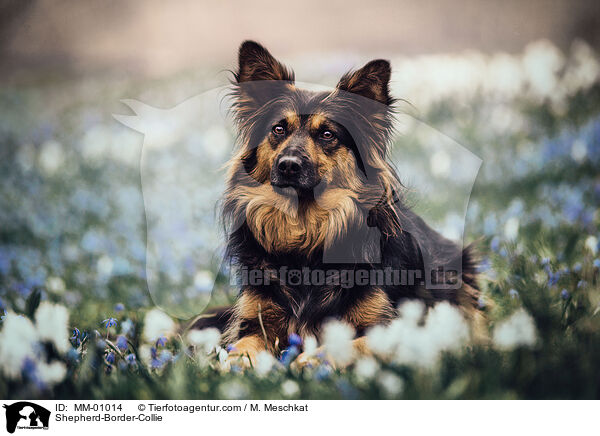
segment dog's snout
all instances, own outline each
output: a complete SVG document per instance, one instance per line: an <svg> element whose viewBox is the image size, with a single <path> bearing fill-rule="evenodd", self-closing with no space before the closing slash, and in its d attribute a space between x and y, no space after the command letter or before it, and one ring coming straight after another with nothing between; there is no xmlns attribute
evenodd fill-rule
<svg viewBox="0 0 600 436"><path fill-rule="evenodd" d="M296 177L300 172L302 168L302 163L301 159L297 156L283 156L278 160L277 167L279 172L282 176L287 178Z"/></svg>
<svg viewBox="0 0 600 436"><path fill-rule="evenodd" d="M301 150L292 148L283 151L275 160L272 166L271 173L271 185L279 187L292 187L307 190L312 188L316 183L316 178L315 167L307 155L303 154Z"/></svg>

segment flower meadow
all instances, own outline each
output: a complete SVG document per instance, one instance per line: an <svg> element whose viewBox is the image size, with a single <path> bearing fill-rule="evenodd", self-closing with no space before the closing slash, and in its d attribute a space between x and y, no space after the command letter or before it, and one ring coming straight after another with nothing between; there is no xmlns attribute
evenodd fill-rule
<svg viewBox="0 0 600 436"><path fill-rule="evenodd" d="M337 320L325 325L320 345L312 338L289 337L290 347L276 358L263 351L249 370L226 360L231 347L221 344L218 330L185 331L186 321L158 308L148 290L146 267L146 220L140 175L142 136L113 120L112 114L124 111L118 101L132 96L168 107L203 89L222 85L223 77L210 71L182 73L170 78L136 81L122 77L63 78L50 75L3 86L0 93L0 398L100 399L249 399L465 399L600 398L600 335L600 59L593 49L579 41L563 52L547 41L536 41L517 54L470 52L393 58L393 93L408 102L401 109L465 147L482 160L466 211L464 239L479 251L482 295L478 303L487 320L483 338L476 338L457 309L442 303L426 310L420 302L408 301L400 305L398 320L366 331L370 356L356 356L350 344L356 332ZM192 298L210 293L214 282L211 305L229 304L236 294L224 271L214 272L208 260L191 259L183 271L166 262L163 283L185 283L183 295ZM446 180L461 176L442 151L427 153L410 178L425 172ZM407 123L392 152L407 156L427 149L428 135ZM428 209L434 226L448 234L461 234L463 221L456 213L432 206ZM193 234L184 233L185 244L200 244L220 231L213 215L203 210ZM332 55L320 83L332 83L349 66ZM231 132L209 131L192 139L202 144L232 140ZM201 189L217 193L222 187L203 179ZM152 165L173 170L167 156Z"/></svg>

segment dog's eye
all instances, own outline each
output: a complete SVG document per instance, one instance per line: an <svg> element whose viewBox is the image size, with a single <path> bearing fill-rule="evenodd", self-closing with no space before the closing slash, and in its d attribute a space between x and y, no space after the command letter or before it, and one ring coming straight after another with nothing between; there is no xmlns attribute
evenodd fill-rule
<svg viewBox="0 0 600 436"><path fill-rule="evenodd" d="M326 130L327 131L323 131L320 136L321 138L322 139L328 141L332 140L334 138L334 134L330 131Z"/></svg>
<svg viewBox="0 0 600 436"><path fill-rule="evenodd" d="M285 132L285 130L283 126L279 125L275 125L272 129L273 133L277 135L283 135Z"/></svg>

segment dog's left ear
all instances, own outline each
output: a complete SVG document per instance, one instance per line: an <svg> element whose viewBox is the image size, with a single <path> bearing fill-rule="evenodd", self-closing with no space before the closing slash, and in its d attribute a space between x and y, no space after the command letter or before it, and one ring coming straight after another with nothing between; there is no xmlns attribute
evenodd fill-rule
<svg viewBox="0 0 600 436"><path fill-rule="evenodd" d="M346 74L341 79L337 86L338 89L368 98L387 105L392 104L393 100L389 93L389 83L391 75L391 68L390 63L386 60L379 59L370 62L360 69Z"/></svg>
<svg viewBox="0 0 600 436"><path fill-rule="evenodd" d="M265 47L253 41L245 41L240 45L238 57L239 67L235 77L238 83L254 81L271 80L281 80L290 82L294 82L294 73L274 58Z"/></svg>

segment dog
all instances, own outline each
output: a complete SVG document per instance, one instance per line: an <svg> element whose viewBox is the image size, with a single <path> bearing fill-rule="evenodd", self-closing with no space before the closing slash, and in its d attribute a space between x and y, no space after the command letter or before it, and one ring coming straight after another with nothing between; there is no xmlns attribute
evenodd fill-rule
<svg viewBox="0 0 600 436"><path fill-rule="evenodd" d="M471 247L464 249L436 232L406 205L402 195L403 185L386 156L393 132L394 100L389 91L391 67L387 60L374 60L342 77L333 91L311 91L296 87L293 72L275 59L267 49L254 41L245 41L239 47L239 65L232 81L233 114L239 131L238 147L228 165L228 177L222 203L222 212L227 238L227 258L244 276L239 294L233 306L205 314L191 323L191 328L217 327L223 332L223 343L230 346L229 360L244 356L246 364L254 363L257 353L266 350L277 356L290 345L290 335L320 339L324 323L334 318L352 326L356 332L355 347L358 352L368 353L364 334L370 327L391 322L397 315L397 307L402 301L416 299L429 306L444 300L458 307L468 319L479 317L476 261Z"/></svg>

